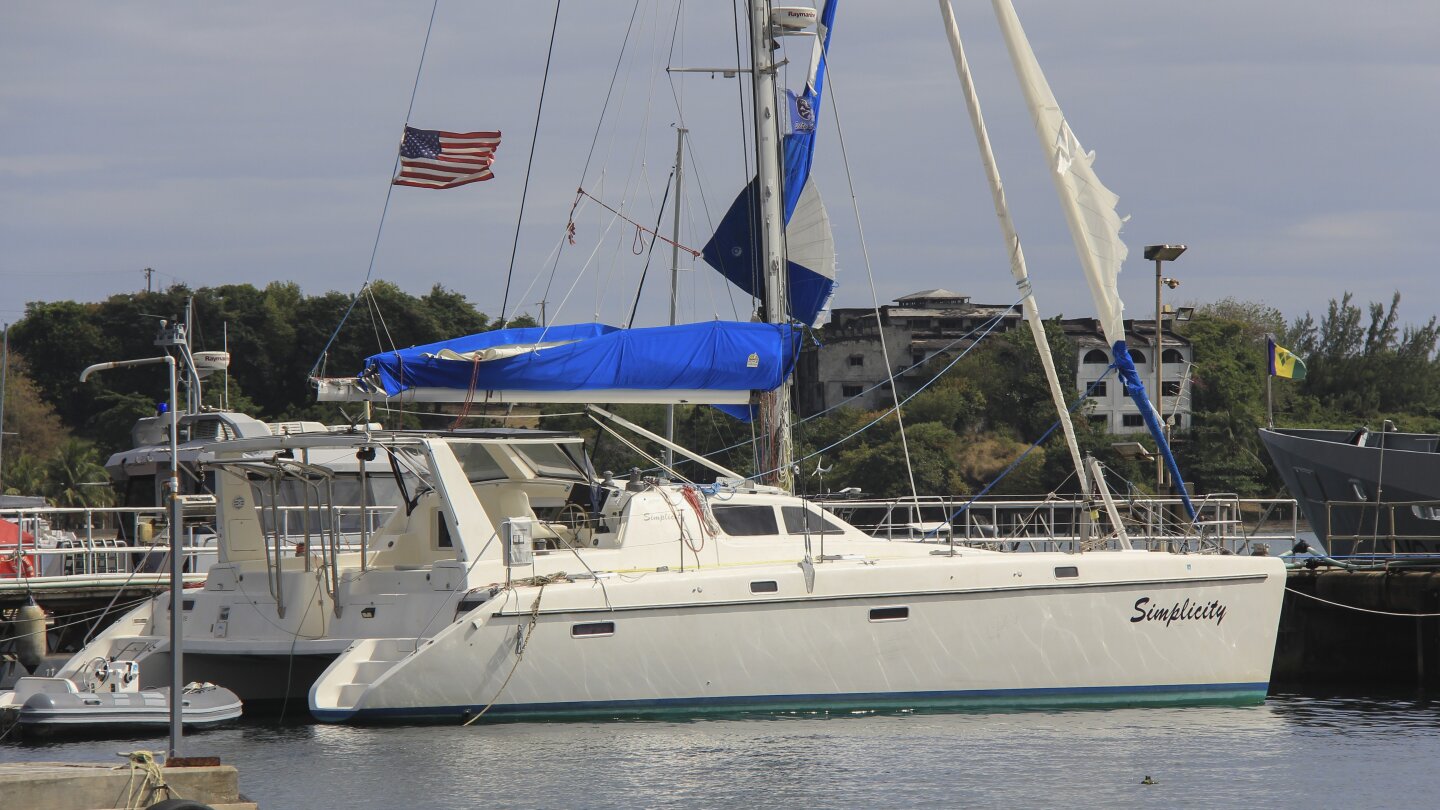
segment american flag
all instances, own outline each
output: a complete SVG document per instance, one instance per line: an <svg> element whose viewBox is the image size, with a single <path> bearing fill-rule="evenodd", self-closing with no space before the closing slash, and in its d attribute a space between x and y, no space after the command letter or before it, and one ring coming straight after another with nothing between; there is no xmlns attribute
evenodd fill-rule
<svg viewBox="0 0 1440 810"><path fill-rule="evenodd" d="M400 150L401 165L399 174L392 181L396 185L438 189L450 188L474 182L492 179L491 167L501 136L501 132L475 132L461 133L413 128L407 125Z"/></svg>

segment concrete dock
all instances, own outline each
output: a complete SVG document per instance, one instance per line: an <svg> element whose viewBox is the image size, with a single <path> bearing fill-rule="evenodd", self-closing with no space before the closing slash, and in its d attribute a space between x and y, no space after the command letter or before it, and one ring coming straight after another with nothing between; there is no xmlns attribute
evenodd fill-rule
<svg viewBox="0 0 1440 810"><path fill-rule="evenodd" d="M238 786L238 775L234 766L212 765L193 767L162 767L154 771L169 789L157 788L153 776L147 776L144 768L132 769L130 764L122 761L117 764L42 762L0 763L0 804L7 808L32 808L48 810L117 810L136 807L145 808L169 798L180 798L206 805L216 810L257 810L257 805L242 798Z"/></svg>
<svg viewBox="0 0 1440 810"><path fill-rule="evenodd" d="M1397 561L1389 569L1354 571L1323 567L1289 572L1272 679L1275 684L1320 685L1343 687L1383 686L1440 688L1440 567L1417 567L1413 561Z"/></svg>

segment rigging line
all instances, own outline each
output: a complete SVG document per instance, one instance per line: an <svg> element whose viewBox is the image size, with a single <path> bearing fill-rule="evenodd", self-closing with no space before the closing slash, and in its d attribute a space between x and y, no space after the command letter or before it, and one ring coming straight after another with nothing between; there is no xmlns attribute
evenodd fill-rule
<svg viewBox="0 0 1440 810"><path fill-rule="evenodd" d="M394 340L383 317L383 311L379 301L374 297L374 289L373 285L368 288L368 295L381 328L384 332L385 338L389 346L389 351L394 352L397 348Z"/></svg>
<svg viewBox="0 0 1440 810"><path fill-rule="evenodd" d="M859 242L872 296L872 305L876 318L877 327L881 327L881 311L871 262L865 237L846 147L839 113L834 67L830 65L828 75L832 116L835 126L856 223ZM919 498L897 389L885 334L885 328L877 328L891 394L894 404L906 470L913 496Z"/></svg>
<svg viewBox="0 0 1440 810"><path fill-rule="evenodd" d="M635 0L620 51L615 64L592 140L581 175L583 183L588 175L588 172L613 92L630 38L641 0Z"/></svg>
<svg viewBox="0 0 1440 810"><path fill-rule="evenodd" d="M991 320L979 339L953 359L937 374L901 401L899 405L883 412L853 432L822 449L792 460L792 464L799 464L812 458L816 458L874 426L927 389L945 373L957 364L1001 323L1002 318L998 315ZM773 474L779 469L773 469L763 473L751 476L749 480ZM1020 302L1011 305L1007 310L1013 310Z"/></svg>
<svg viewBox="0 0 1440 810"><path fill-rule="evenodd" d="M418 84L421 77L436 14L439 0L433 0L431 13L428 23L404 121L408 125L418 91ZM388 213L388 208L395 185L387 182L387 189L364 281L361 288L362 291L369 285L373 275L379 245ZM316 360L308 376L313 378L331 346L353 310L358 299L358 293L357 298L353 298ZM393 177L399 166L400 157L397 149L390 176Z"/></svg>
<svg viewBox="0 0 1440 810"><path fill-rule="evenodd" d="M635 296L626 328L631 328L637 313L644 285L653 256L654 247L659 240L652 237L646 255L646 261L640 278L637 284ZM654 233L658 233L673 184L675 173L673 168L668 180L657 213L657 219ZM672 242L671 243L678 247L678 243Z"/></svg>
<svg viewBox="0 0 1440 810"><path fill-rule="evenodd" d="M1034 450L1039 447L1062 425L1063 419L1057 419L1044 433L980 491L972 497L949 517L946 522L951 523L996 486L1026 458ZM1090 384L1085 392L1067 412L1073 414L1085 403L1095 388L1115 368L1111 366L1101 377ZM935 535L938 529L926 533L926 537Z"/></svg>
<svg viewBox="0 0 1440 810"><path fill-rule="evenodd" d="M692 181L698 192L705 218L708 233L714 233L716 229L713 216L708 205L708 197L700 161L694 150L694 138L686 138L686 149L690 158L691 174ZM734 286L727 281L723 286L731 308L732 319L739 320L738 308L735 303ZM686 210L693 210L693 206ZM715 315L718 319L718 310Z"/></svg>
<svg viewBox="0 0 1440 810"><path fill-rule="evenodd" d="M943 354L980 332L980 337L975 339L975 345L981 342L1001 320L1005 312L1014 309L1017 304L983 322L980 326L971 328L968 332L952 340L944 346L937 350L936 355ZM864 396L885 384L878 383L851 397L846 398L827 408L803 418L794 423L797 427L822 417L845 406L849 403ZM752 439L732 444L712 452L704 454L707 458L713 458L723 453L729 452L756 441L753 437L754 432L752 423ZM959 358L955 359L928 380L915 392L917 394L931 386L953 367ZM920 361L912 364L901 370L900 377L924 365L926 361ZM687 460L677 460L676 465L691 463ZM908 403L915 396L913 394L900 404ZM863 428L856 433L863 432ZM968 347L965 351L969 351Z"/></svg>
<svg viewBox="0 0 1440 810"><path fill-rule="evenodd" d="M516 224L499 321L503 329L513 276L518 244L533 166L533 162L543 110L543 104L548 82L560 11L560 0L556 0L555 9L540 92L527 162L527 167L522 188L522 194Z"/></svg>
<svg viewBox="0 0 1440 810"><path fill-rule="evenodd" d="M611 229L619 215L613 215L601 238L597 240L595 248L577 273L574 280L569 287L556 310L557 314L563 311L571 296L604 243L604 239ZM533 345L537 346L544 341L549 329L547 324L542 330ZM598 320L598 313L594 320Z"/></svg>
<svg viewBox="0 0 1440 810"><path fill-rule="evenodd" d="M658 222L657 229L650 229L645 227L581 188L577 193L595 201L599 205L635 227L637 231L649 234L654 238L676 247L690 254L696 258L701 258L701 252L695 249L679 243L658 233ZM671 185L667 182L666 199ZM664 203L662 199L662 207L661 216L663 216L663 207ZM572 221L567 228L574 225ZM673 170L671 176L673 180Z"/></svg>

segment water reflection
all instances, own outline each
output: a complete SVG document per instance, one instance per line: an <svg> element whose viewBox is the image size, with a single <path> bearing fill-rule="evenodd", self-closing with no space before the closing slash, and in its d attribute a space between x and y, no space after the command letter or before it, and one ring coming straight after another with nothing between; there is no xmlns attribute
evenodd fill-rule
<svg viewBox="0 0 1440 810"><path fill-rule="evenodd" d="M242 788L266 810L296 807L408 808L503 807L991 807L1067 806L1272 807L1430 806L1437 786L1432 764L1440 755L1440 714L1434 701L1422 695L1282 694L1257 707L1191 707L985 713L771 714L685 719L429 726L354 727L254 722L193 736L188 751L218 756L241 769ZM165 748L163 735L129 740L54 742L37 746L0 743L0 760L116 761L115 751ZM1146 775L1159 784L1140 785Z"/></svg>

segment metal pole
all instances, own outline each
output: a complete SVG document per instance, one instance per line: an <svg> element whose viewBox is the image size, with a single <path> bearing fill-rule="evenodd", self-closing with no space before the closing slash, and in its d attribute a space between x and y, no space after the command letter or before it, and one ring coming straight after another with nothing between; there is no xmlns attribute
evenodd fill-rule
<svg viewBox="0 0 1440 810"><path fill-rule="evenodd" d="M3 348L0 348L0 493L4 493L3 480L3 468L4 418L6 394L6 388L8 377L8 323L3 326Z"/></svg>
<svg viewBox="0 0 1440 810"><path fill-rule="evenodd" d="M181 528L183 520L178 469L178 389L176 361L168 354L165 358L169 375L170 393L170 466L168 487L170 496L170 508L171 580L170 584L171 638L170 744L168 757L173 758L179 756L183 730L182 719L184 682L182 642L183 636L183 538Z"/></svg>
<svg viewBox="0 0 1440 810"><path fill-rule="evenodd" d="M677 321L678 276L679 270L679 247L682 203L683 153L685 135L688 130L683 127L677 127L677 148L675 164L675 201L673 211L671 283L670 287L669 322L673 327ZM666 407L666 440L674 442L674 405L669 403ZM674 469L674 454L672 448L666 447L664 461L667 468Z"/></svg>
<svg viewBox="0 0 1440 810"><path fill-rule="evenodd" d="M769 0L750 0L750 27L752 58L753 100L758 166L758 192L762 239L762 270L765 281L764 303L767 323L789 325L788 271L784 230L783 179L781 170L775 71L773 58ZM760 473L767 473L763 481L793 491L793 448L790 432L791 392L787 381L774 391L761 396L761 438Z"/></svg>
<svg viewBox="0 0 1440 810"><path fill-rule="evenodd" d="M81 372L80 381L85 382L92 373L101 370L162 363L167 365L170 393L169 405L170 421L170 471L166 486L170 500L170 548L171 570L170 594L171 672L169 758L178 755L183 734L181 718L183 706L183 562L181 555L184 546L181 530L183 520L178 471L178 384L177 362L173 355L125 361L115 361L90 365Z"/></svg>
<svg viewBox="0 0 1440 810"><path fill-rule="evenodd" d="M1153 354L1155 387L1154 394L1157 411L1161 420L1162 428L1166 424L1163 403L1162 374L1163 336L1162 305L1162 260L1157 258L1155 262L1155 298L1156 302L1155 317L1155 340ZM1156 453L1157 472L1157 495L1164 493L1165 481L1165 463L1163 453Z"/></svg>

